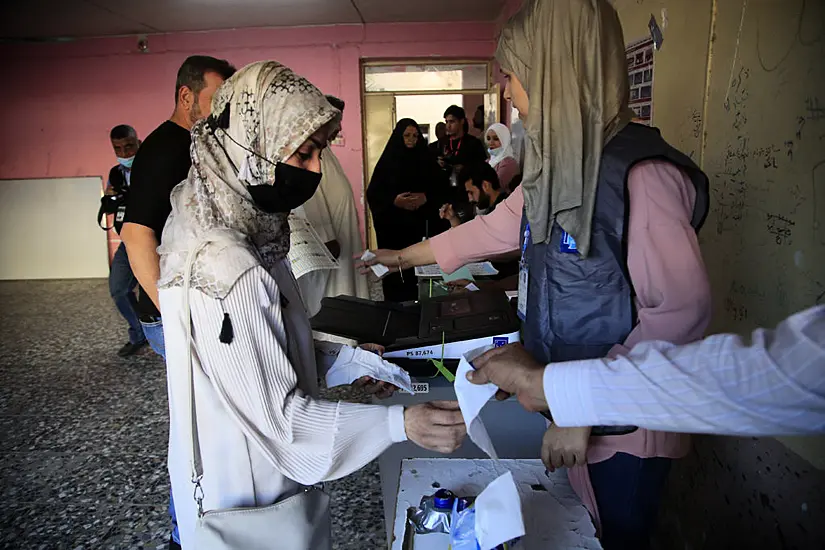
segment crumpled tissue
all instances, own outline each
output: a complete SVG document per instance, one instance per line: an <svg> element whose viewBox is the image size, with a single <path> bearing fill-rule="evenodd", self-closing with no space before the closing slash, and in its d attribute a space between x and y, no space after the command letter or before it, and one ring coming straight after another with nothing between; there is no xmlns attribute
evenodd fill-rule
<svg viewBox="0 0 825 550"><path fill-rule="evenodd" d="M520 497L512 473L507 472L489 484L475 500L475 534L481 550L490 550L501 544L516 539L525 535L525 530Z"/></svg>

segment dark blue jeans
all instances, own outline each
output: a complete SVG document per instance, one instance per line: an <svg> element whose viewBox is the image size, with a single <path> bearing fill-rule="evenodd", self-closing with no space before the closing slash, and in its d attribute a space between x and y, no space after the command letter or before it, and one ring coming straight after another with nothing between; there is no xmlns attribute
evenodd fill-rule
<svg viewBox="0 0 825 550"><path fill-rule="evenodd" d="M134 292L137 282L130 266L125 246L122 242L115 253L110 267L109 284L110 294L118 310L128 324L129 341L134 345L146 341L137 312L137 300Z"/></svg>
<svg viewBox="0 0 825 550"><path fill-rule="evenodd" d="M143 330L149 343L151 348L165 359L165 344L162 321L160 320L153 322L142 322ZM172 525L172 538L176 543L180 544L180 540L176 518L173 495L170 487L170 492L169 513L171 517Z"/></svg>
<svg viewBox="0 0 825 550"><path fill-rule="evenodd" d="M672 460L667 458L641 458L625 453L617 453L611 459L588 466L602 527L601 542L605 550L647 550L650 546L650 539L656 524L662 491L669 472Z"/></svg>

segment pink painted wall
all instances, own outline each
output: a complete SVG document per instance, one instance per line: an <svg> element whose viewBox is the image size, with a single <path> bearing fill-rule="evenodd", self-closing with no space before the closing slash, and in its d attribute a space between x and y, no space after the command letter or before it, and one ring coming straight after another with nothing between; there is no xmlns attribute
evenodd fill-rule
<svg viewBox="0 0 825 550"><path fill-rule="evenodd" d="M453 23L445 24L405 24L353 25L274 29L253 29L149 36L149 54L138 53L136 37L98 38L65 43L21 45L0 45L0 58L6 59L6 79L0 93L0 179L10 179L85 176L105 176L115 160L108 138L109 129L119 123L132 124L142 139L171 114L174 102L174 84L177 68L186 56L197 53L225 58L238 67L263 59L274 59L296 70L324 91L341 97L347 104L343 126L344 146L334 149L350 179L358 204L363 194L363 165L359 61L365 59L419 58L423 57L490 58L494 51L495 23ZM358 205L363 229L363 205Z"/></svg>

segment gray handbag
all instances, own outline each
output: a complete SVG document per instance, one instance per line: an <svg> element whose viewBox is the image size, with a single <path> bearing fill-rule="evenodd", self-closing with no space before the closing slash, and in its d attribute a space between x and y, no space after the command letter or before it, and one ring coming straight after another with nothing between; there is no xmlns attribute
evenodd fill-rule
<svg viewBox="0 0 825 550"><path fill-rule="evenodd" d="M197 424L192 354L191 317L189 302L189 285L192 261L196 253L201 247L196 247L190 254L184 278L184 311L189 320L186 324L190 412L192 481L198 510L198 517L195 528L193 548L197 550L331 550L331 526L329 510L330 497L320 488L306 487L300 492L268 506L203 511L203 490L201 486L203 472Z"/></svg>

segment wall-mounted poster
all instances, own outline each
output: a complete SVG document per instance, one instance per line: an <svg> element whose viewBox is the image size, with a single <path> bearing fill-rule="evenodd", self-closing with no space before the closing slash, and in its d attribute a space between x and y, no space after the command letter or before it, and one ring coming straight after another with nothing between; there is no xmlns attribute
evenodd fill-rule
<svg viewBox="0 0 825 550"><path fill-rule="evenodd" d="M648 126L652 125L652 119L654 68L654 41L650 36L630 43L626 47L627 65L630 89L630 107L635 112L634 121Z"/></svg>

